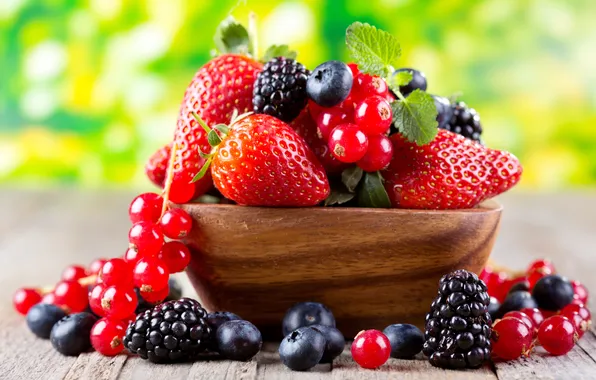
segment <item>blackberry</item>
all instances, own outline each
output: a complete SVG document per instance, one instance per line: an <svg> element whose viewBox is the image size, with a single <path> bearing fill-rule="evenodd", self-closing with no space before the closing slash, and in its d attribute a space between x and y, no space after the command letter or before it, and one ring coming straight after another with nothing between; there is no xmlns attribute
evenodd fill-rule
<svg viewBox="0 0 596 380"><path fill-rule="evenodd" d="M138 315L135 321L129 325L124 338L124 345L131 353L138 354L141 358L150 360L155 363L162 363L184 361L195 359L203 353L209 344L209 340L211 336L211 329L206 320L207 312L198 301L187 298L163 303Z"/></svg>
<svg viewBox="0 0 596 380"><path fill-rule="evenodd" d="M448 123L441 125L440 128L459 134L469 139L480 142L481 140L482 128L479 116L476 110L470 108L463 102L457 102L451 106L453 112L451 118Z"/></svg>
<svg viewBox="0 0 596 380"><path fill-rule="evenodd" d="M253 96L253 109L255 113L262 114L267 114L276 117L282 121L289 122L296 118L301 111L306 105L307 100L306 87L306 83L310 73L302 64L292 59L281 57L277 57L272 59L264 65L263 69L258 75L254 85Z"/></svg>
<svg viewBox="0 0 596 380"><path fill-rule="evenodd" d="M485 283L480 280L476 274L463 270L458 270L444 276L440 281L438 295L431 305L430 312L426 315L425 342L422 350L433 366L444 368L480 368L485 361L490 360L491 350L491 318L488 312L488 307L490 299Z"/></svg>

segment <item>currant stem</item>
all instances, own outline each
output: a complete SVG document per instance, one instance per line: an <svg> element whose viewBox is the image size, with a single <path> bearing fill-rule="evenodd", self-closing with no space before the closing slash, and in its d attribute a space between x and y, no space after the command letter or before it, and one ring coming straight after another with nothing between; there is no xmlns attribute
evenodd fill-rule
<svg viewBox="0 0 596 380"><path fill-rule="evenodd" d="M92 275L85 277L78 280L79 284L82 286L86 286L93 285L96 283L98 276L96 275ZM47 286L39 288L35 289L42 295L45 295L54 291L54 287L52 286Z"/></svg>
<svg viewBox="0 0 596 380"><path fill-rule="evenodd" d="M163 200L163 204L160 217L158 223L162 220L161 219L167 210L169 201L169 195L173 180L174 171L173 169L175 161L175 155L178 147L174 137L174 142L172 147L169 164L168 164L166 181L162 195Z"/></svg>

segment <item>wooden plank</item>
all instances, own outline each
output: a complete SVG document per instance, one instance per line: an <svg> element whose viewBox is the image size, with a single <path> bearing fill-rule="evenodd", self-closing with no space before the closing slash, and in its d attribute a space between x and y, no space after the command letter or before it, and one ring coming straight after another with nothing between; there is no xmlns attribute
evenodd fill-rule
<svg viewBox="0 0 596 380"><path fill-rule="evenodd" d="M166 364L157 365L137 357L131 357L125 362L117 379L136 380L183 380L188 379L192 363Z"/></svg>
<svg viewBox="0 0 596 380"><path fill-rule="evenodd" d="M279 344L270 342L265 344L262 350L257 357L257 361L258 365L257 370L257 379L298 380L317 380L328 379L330 378L331 364L320 364L307 371L293 371L289 369L280 361L279 357L278 348Z"/></svg>
<svg viewBox="0 0 596 380"><path fill-rule="evenodd" d="M113 380L117 379L128 357L127 355L119 355L115 357L106 357L94 352L80 355L70 369L64 379L65 380L91 379L96 380Z"/></svg>
<svg viewBox="0 0 596 380"><path fill-rule="evenodd" d="M247 362L238 362L226 360L214 360L194 363L189 373L188 378L190 380L212 380L216 379L227 380L252 380L256 379L257 373L257 363L255 359Z"/></svg>
<svg viewBox="0 0 596 380"><path fill-rule="evenodd" d="M592 360L596 362L596 331L593 327L591 330L585 333L583 337L579 340L577 344Z"/></svg>

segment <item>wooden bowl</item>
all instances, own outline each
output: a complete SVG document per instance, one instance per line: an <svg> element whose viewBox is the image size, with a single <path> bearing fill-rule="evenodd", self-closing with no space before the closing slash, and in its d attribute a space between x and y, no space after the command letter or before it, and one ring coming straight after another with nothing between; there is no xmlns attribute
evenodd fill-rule
<svg viewBox="0 0 596 380"><path fill-rule="evenodd" d="M192 261L187 271L191 281L206 309L231 311L256 324L267 339L280 338L282 319L288 308L297 302L318 301L330 307L336 318L338 328L349 338L362 329L382 329L391 323L411 323L422 327L431 302L436 295L439 280L443 274L462 268L479 273L487 261L498 231L502 207L494 201L487 201L475 209L440 211L351 208L299 208L291 209L246 207L231 205L189 204L181 206L194 218L193 229L185 241L192 251Z"/></svg>

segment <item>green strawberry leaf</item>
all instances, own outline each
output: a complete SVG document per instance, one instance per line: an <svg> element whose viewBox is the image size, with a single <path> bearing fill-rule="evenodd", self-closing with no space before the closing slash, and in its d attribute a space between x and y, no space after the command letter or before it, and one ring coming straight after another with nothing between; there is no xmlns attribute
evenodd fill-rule
<svg viewBox="0 0 596 380"><path fill-rule="evenodd" d="M364 178L358 190L358 204L360 207L383 208L391 208L391 203L389 197L383 185L383 178L379 172L371 173L364 173Z"/></svg>
<svg viewBox="0 0 596 380"><path fill-rule="evenodd" d="M386 78L393 72L393 68L398 64L398 60L401 54L401 48L399 43L395 37L388 33L366 23L355 22L348 27L346 31L346 43L352 57L359 67L361 72Z"/></svg>
<svg viewBox="0 0 596 380"><path fill-rule="evenodd" d="M330 195L326 198L324 202L324 206L340 205L348 202L355 197L355 193L353 193L332 188Z"/></svg>
<svg viewBox="0 0 596 380"><path fill-rule="evenodd" d="M242 54L246 55L251 53L249 33L245 27L234 19L232 16L229 16L221 22L217 28L215 33L214 40L215 46L220 54L227 53Z"/></svg>
<svg viewBox="0 0 596 380"><path fill-rule="evenodd" d="M400 71L391 76L391 84L394 86L398 87L407 85L412 80L413 76L411 72L405 71Z"/></svg>
<svg viewBox="0 0 596 380"><path fill-rule="evenodd" d="M202 168L201 169L195 176L191 181L191 183L197 182L199 180L204 177L208 170L213 159L213 156L207 158Z"/></svg>
<svg viewBox="0 0 596 380"><path fill-rule="evenodd" d="M363 176L363 170L355 164L354 166L346 169L342 172L341 179L348 192L353 193L357 187Z"/></svg>
<svg viewBox="0 0 596 380"><path fill-rule="evenodd" d="M289 49L289 46L284 44L285 45L273 45L268 48L264 54L262 61L267 62L272 59L278 57L285 57L291 59L296 59L297 55L297 52Z"/></svg>
<svg viewBox="0 0 596 380"><path fill-rule="evenodd" d="M217 130L211 130L207 135L208 142L210 145L210 146L214 147L218 146L221 142L222 141L219 135L216 131Z"/></svg>
<svg viewBox="0 0 596 380"><path fill-rule="evenodd" d="M405 98L397 91L399 99L392 103L393 122L400 133L411 142L415 142L418 146L427 144L433 140L438 132L438 124L436 120L437 112L433 98L426 92L416 89Z"/></svg>

